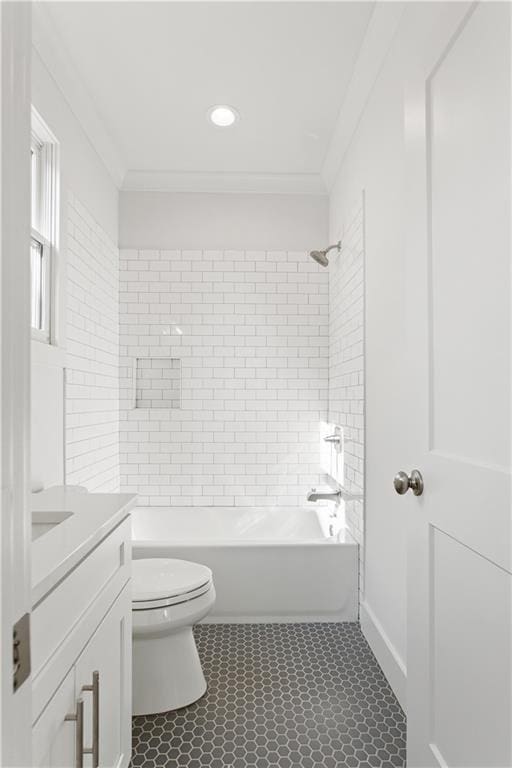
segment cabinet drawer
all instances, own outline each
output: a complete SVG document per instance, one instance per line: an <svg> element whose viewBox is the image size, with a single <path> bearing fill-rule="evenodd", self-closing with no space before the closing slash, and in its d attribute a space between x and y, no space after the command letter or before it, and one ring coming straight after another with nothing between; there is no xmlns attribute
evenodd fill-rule
<svg viewBox="0 0 512 768"><path fill-rule="evenodd" d="M49 593L35 608L32 613L32 674L36 676L54 653L58 653L59 647L107 584L114 579L124 576L127 581L130 575L130 563L131 531L130 518L127 518L112 532Z"/></svg>

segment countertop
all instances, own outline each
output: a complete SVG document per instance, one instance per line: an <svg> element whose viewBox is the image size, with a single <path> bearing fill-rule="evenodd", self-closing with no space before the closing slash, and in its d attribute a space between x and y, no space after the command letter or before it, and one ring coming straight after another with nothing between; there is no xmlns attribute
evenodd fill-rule
<svg viewBox="0 0 512 768"><path fill-rule="evenodd" d="M83 493L69 492L62 488L51 488L31 495L31 506L33 512L54 511L64 511L73 513L70 517L57 525L32 542L32 603L33 607L48 592L112 530L125 518L136 504L137 496L133 494L95 493Z"/></svg>

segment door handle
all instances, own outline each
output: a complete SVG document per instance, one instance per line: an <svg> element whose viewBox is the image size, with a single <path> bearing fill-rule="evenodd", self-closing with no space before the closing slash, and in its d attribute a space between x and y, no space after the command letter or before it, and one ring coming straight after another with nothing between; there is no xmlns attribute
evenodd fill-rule
<svg viewBox="0 0 512 768"><path fill-rule="evenodd" d="M410 475L403 471L398 472L395 476L393 482L395 490L399 495L404 495L410 488L415 496L423 495L424 487L424 483L423 478L419 470L412 470Z"/></svg>
<svg viewBox="0 0 512 768"><path fill-rule="evenodd" d="M82 692L92 692L93 701L92 702L92 726L93 742L91 748L86 748L83 750L84 754L92 754L92 768L99 768L99 671L93 671L93 677L92 684L82 686Z"/></svg>
<svg viewBox="0 0 512 768"><path fill-rule="evenodd" d="M77 701L76 706L76 712L65 716L65 721L76 722L75 739L75 768L83 768L83 759L84 749L83 745L84 723L84 705L83 700L80 696Z"/></svg>

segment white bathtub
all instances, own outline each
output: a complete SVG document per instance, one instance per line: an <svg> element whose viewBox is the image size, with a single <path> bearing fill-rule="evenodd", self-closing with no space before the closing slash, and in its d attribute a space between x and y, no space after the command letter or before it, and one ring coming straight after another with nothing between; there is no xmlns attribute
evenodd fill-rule
<svg viewBox="0 0 512 768"><path fill-rule="evenodd" d="M356 621L358 612L358 560L357 545L347 531L330 518L328 508L306 509L276 509L205 507L185 507L181 508L138 508L132 512L133 558L154 557L180 558L205 564L212 569L217 593L217 602L207 621L237 623L264 622Z"/></svg>

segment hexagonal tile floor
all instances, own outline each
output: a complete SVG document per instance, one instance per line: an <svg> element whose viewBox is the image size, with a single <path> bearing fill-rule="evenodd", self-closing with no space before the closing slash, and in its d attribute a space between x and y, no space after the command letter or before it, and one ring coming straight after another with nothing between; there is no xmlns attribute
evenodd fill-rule
<svg viewBox="0 0 512 768"><path fill-rule="evenodd" d="M203 625L196 627L195 635L209 689L201 700L188 707L161 715L135 717L133 723L132 768L182 767L187 768L316 768L388 768L405 766L405 717L358 625L359 624L305 624Z"/></svg>

